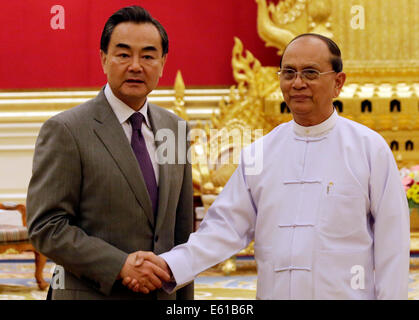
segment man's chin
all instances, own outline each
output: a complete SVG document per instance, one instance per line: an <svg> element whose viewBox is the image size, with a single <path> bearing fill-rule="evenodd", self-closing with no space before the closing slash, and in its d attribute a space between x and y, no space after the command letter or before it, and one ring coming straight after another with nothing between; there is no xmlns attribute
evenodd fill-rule
<svg viewBox="0 0 419 320"><path fill-rule="evenodd" d="M148 89L143 86L133 86L131 87L123 87L121 91L121 95L131 99L134 98L142 98L147 96L150 92Z"/></svg>
<svg viewBox="0 0 419 320"><path fill-rule="evenodd" d="M292 113L301 114L311 113L313 109L313 105L310 103L304 102L298 103L300 102L293 102L293 103L289 105L289 109L290 109Z"/></svg>

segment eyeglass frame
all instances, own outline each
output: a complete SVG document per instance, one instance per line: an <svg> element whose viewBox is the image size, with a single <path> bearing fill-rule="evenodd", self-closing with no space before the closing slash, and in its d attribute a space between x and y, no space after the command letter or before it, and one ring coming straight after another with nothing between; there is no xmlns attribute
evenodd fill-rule
<svg viewBox="0 0 419 320"><path fill-rule="evenodd" d="M325 72L319 72L318 70L314 69L304 69L301 71L296 71L293 69L289 68L285 68L281 70L277 72L276 72L279 78L281 77L281 74L282 70L290 70L294 71L294 77L291 79L282 79L285 81L293 81L298 77L296 76L300 75L300 78L304 81L314 81L319 79L321 75L325 74L334 73L339 73L334 70L332 70ZM304 76L303 73L303 72L307 70L314 71L319 75L314 79L309 79Z"/></svg>

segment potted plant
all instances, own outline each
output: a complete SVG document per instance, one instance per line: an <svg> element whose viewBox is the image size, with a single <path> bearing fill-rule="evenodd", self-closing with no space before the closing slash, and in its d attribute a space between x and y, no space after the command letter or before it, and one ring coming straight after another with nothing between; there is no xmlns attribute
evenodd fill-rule
<svg viewBox="0 0 419 320"><path fill-rule="evenodd" d="M402 168L400 171L402 182L405 189L410 211L410 222L411 244L411 251L419 251L419 164L410 168Z"/></svg>

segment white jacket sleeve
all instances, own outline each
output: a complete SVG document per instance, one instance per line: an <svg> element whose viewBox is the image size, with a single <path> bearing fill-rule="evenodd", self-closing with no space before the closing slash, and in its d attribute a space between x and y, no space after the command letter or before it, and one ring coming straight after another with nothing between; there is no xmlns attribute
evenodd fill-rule
<svg viewBox="0 0 419 320"><path fill-rule="evenodd" d="M195 278L198 274L212 266L229 258L247 246L254 239L254 228L256 220L256 214L255 210L248 187L246 183L242 165L239 165L223 189L207 212L198 230L190 235L188 242L181 245L177 246L170 251L160 255L168 264L172 271L177 286L174 290L178 289ZM165 290L172 291L173 287L165 285Z"/></svg>
<svg viewBox="0 0 419 320"><path fill-rule="evenodd" d="M402 185L399 172L390 149L385 144L385 147L380 147L377 153L372 158L370 186L370 203L371 213L374 218L373 233L374 231L374 257L376 292L377 299L407 299L408 295L409 264L410 246L410 225L409 210L406 195Z"/></svg>

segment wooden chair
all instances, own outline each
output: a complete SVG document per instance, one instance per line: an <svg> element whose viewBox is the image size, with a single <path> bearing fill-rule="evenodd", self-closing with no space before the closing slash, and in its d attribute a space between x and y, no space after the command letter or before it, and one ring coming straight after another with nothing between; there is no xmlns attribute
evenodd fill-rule
<svg viewBox="0 0 419 320"><path fill-rule="evenodd" d="M19 252L28 251L33 251L35 256L35 276L39 289L44 290L50 285L43 279L43 271L47 258L35 250L35 249L29 241L26 220L26 208L24 204L4 203L0 203L0 209L20 212L22 220L22 226L17 226L0 224L0 253L2 253L9 249L13 249Z"/></svg>

